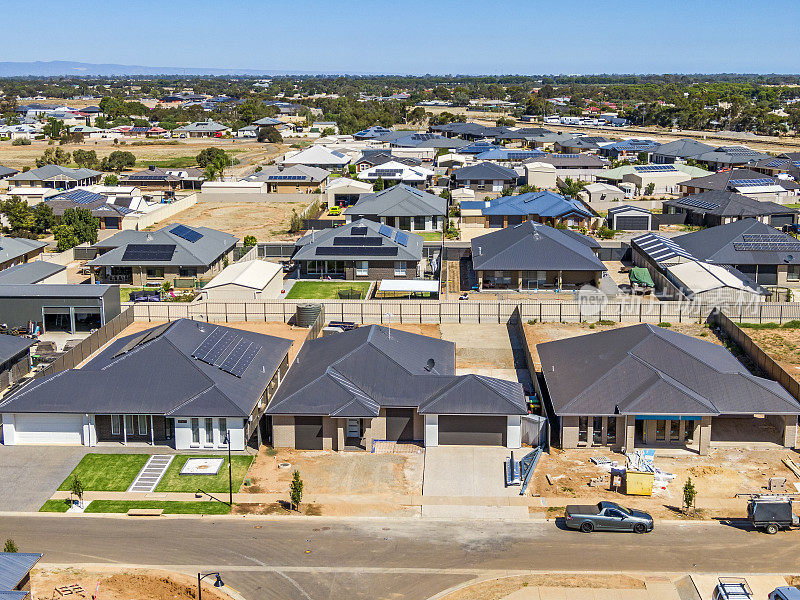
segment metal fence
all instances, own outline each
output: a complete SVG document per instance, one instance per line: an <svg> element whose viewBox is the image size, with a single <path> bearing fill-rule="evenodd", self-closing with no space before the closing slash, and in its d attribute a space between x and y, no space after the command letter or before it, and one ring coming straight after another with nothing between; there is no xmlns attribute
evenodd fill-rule
<svg viewBox="0 0 800 600"><path fill-rule="evenodd" d="M320 300L314 301L324 305L328 319L355 322L361 324L384 323L507 323L518 309L521 321L554 322L594 322L603 320L621 323L677 323L700 322L708 317L716 305L674 301L655 301L632 299L628 302L608 303L599 306L576 302L497 301L493 302L464 301L408 300ZM162 321L184 318L216 322L259 321L288 321L295 313L297 304L307 304L308 300L274 300L258 302L219 302L205 301L190 303L138 303L133 306L135 320ZM739 322L784 322L790 320L800 320L800 303L758 303L720 306L726 313Z"/></svg>
<svg viewBox="0 0 800 600"><path fill-rule="evenodd" d="M34 379L57 373L75 367L90 356L105 344L114 338L134 321L134 312L133 307L129 307L116 317L94 332L75 346L60 356L52 363L34 375Z"/></svg>

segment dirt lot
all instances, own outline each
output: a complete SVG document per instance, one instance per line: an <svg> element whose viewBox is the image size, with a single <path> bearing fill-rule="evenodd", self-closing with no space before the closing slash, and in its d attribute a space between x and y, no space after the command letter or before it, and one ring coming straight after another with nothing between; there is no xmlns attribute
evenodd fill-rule
<svg viewBox="0 0 800 600"><path fill-rule="evenodd" d="M437 324L392 324L391 327L394 330L399 330L436 338L441 338L440 326Z"/></svg>
<svg viewBox="0 0 800 600"><path fill-rule="evenodd" d="M618 574L598 575L560 575L544 574L540 575L516 576L484 581L455 591L445 596L442 600L499 600L524 587L570 588L603 589L615 590L624 589L645 589L645 583L641 580L625 575ZM548 597L580 597L572 593L565 594L548 594Z"/></svg>
<svg viewBox="0 0 800 600"><path fill-rule="evenodd" d="M146 598L150 600L194 600L196 596L196 580L190 576L166 571L142 570L127 570L120 572L111 566L108 570L98 571L87 571L75 569L35 569L32 573L31 584L32 600L50 600L53 596L55 587L77 583L86 591L86 598L93 597L99 585L99 598L106 600L129 600L133 598ZM203 581L203 597L215 600L229 600L228 596L216 590L211 584Z"/></svg>
<svg viewBox="0 0 800 600"><path fill-rule="evenodd" d="M791 374L800 378L800 328L753 329L747 328L743 330L766 352Z"/></svg>
<svg viewBox="0 0 800 600"><path fill-rule="evenodd" d="M308 334L308 330L303 328L294 328L290 325L279 322L236 322L232 323L218 323L221 325L246 331L250 331L289 339L294 342L289 352L289 359L290 365L299 351L305 338ZM126 336L155 327L164 322L157 322L135 321L124 330L118 337Z"/></svg>
<svg viewBox="0 0 800 600"><path fill-rule="evenodd" d="M175 215L169 219L156 224L153 228L162 228L174 223L212 228L232 234L242 239L247 235L254 235L258 241L288 241L297 239L297 235L288 233L290 217L293 209L299 213L311 203L289 202L247 203L212 203L204 202L195 205Z"/></svg>
<svg viewBox="0 0 800 600"><path fill-rule="evenodd" d="M419 495L421 491L424 455L422 451L406 454L375 454L364 452L309 451L290 449L267 450L262 448L248 474L253 485L243 488L244 492L265 493L288 493L293 470L299 471L304 481L304 494L344 495L370 495L379 500L390 495ZM290 463L291 467L282 469L277 466L284 461Z"/></svg>

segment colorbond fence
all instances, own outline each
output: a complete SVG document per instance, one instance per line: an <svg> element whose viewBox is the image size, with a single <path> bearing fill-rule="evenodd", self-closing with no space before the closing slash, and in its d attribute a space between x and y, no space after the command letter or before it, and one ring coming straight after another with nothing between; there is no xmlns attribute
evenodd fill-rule
<svg viewBox="0 0 800 600"><path fill-rule="evenodd" d="M386 323L502 323L510 321L516 309L522 321L555 322L593 322L605 320L623 323L679 323L704 321L716 306L674 301L656 302L636 301L590 305L580 302L518 302L510 301L488 302L464 301L368 300L316 300L312 302L324 305L328 320L352 321L359 324ZM257 321L281 321L287 323L293 318L298 304L308 304L308 300L276 300L257 302L249 302L139 303L132 306L135 321L164 321L182 318L218 322ZM720 307L731 319L741 322L784 322L800 318L800 303L760 303L756 304L726 305Z"/></svg>

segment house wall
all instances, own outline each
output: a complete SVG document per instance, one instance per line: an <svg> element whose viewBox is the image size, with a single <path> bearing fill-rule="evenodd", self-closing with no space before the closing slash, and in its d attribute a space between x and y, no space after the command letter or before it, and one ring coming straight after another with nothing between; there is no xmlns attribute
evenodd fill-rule
<svg viewBox="0 0 800 600"><path fill-rule="evenodd" d="M406 276L396 276L394 272L394 261L368 261L368 275L364 276L356 276L355 261L345 261L345 280L370 281L378 281L384 279L412 280L417 278L418 261L406 261ZM307 261L299 261L300 265L300 273L301 277L310 278L319 277L315 275L309 275Z"/></svg>
<svg viewBox="0 0 800 600"><path fill-rule="evenodd" d="M26 263L42 254L44 250L43 248L37 248L39 249L32 250L12 259L7 260L0 262L0 271L13 266L20 264Z"/></svg>
<svg viewBox="0 0 800 600"><path fill-rule="evenodd" d="M272 418L272 435L274 448L294 448L295 444L295 440L294 417L289 415L274 415Z"/></svg>
<svg viewBox="0 0 800 600"><path fill-rule="evenodd" d="M218 418L212 418L213 430L213 443L208 445L205 441L205 418L199 418L200 443L196 444L192 442L191 418L175 417L175 449L228 449L220 435ZM246 444L243 419L239 417L229 417L226 422L231 442L231 450L244 450Z"/></svg>

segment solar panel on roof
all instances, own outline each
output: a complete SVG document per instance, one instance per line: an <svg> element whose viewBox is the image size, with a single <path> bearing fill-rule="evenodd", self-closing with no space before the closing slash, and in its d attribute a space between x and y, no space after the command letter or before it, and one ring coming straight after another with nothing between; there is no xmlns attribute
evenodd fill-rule
<svg viewBox="0 0 800 600"><path fill-rule="evenodd" d="M678 170L672 165L643 165L639 166L634 166L634 170L640 173L663 172L672 172Z"/></svg>
<svg viewBox="0 0 800 600"><path fill-rule="evenodd" d="M333 239L334 246L381 246L383 238L370 236L366 237L356 236L338 236Z"/></svg>
<svg viewBox="0 0 800 600"><path fill-rule="evenodd" d="M557 154L553 155L562 158L576 158L580 156L579 154Z"/></svg>
<svg viewBox="0 0 800 600"><path fill-rule="evenodd" d="M169 232L173 234L192 243L196 242L202 238L203 234L183 225L175 225Z"/></svg>
<svg viewBox="0 0 800 600"><path fill-rule="evenodd" d="M744 242L785 242L789 241L786 235L777 233L775 234L743 234L742 238Z"/></svg>
<svg viewBox="0 0 800 600"><path fill-rule="evenodd" d="M392 229L388 226L384 224L382 224L379 229L379 234L389 238L391 238L392 233Z"/></svg>
<svg viewBox="0 0 800 600"><path fill-rule="evenodd" d="M327 247L318 247L314 253L318 256L394 256L399 252L396 246L382 246L378 247L362 246L329 246Z"/></svg>
<svg viewBox="0 0 800 600"><path fill-rule="evenodd" d="M146 262L150 261L163 262L167 262L171 260L177 247L173 244L127 244L121 260L124 261L131 261Z"/></svg>
<svg viewBox="0 0 800 600"><path fill-rule="evenodd" d="M403 232L399 231L398 231L395 236L395 242L405 247L407 247L409 239L407 234Z"/></svg>
<svg viewBox="0 0 800 600"><path fill-rule="evenodd" d="M733 179L729 180L729 184L734 187L762 186L773 185L775 184L774 180L770 178L757 178L753 179Z"/></svg>
<svg viewBox="0 0 800 600"><path fill-rule="evenodd" d="M204 357L197 357L202 361L208 364L213 365L217 364L226 352L239 337L231 331L224 331L217 342Z"/></svg>
<svg viewBox="0 0 800 600"><path fill-rule="evenodd" d="M169 329L172 323L168 322L138 336L124 345L113 357L115 358L126 353L136 347L158 338Z"/></svg>
<svg viewBox="0 0 800 600"><path fill-rule="evenodd" d="M242 340L231 353L228 359L219 368L237 377L241 378L245 371L253 361L260 350L259 346L253 343Z"/></svg>
<svg viewBox="0 0 800 600"><path fill-rule="evenodd" d="M720 204L712 202L695 198L686 197L679 200L678 203L682 205L687 206L694 208L698 208L702 209L711 210L719 208Z"/></svg>
<svg viewBox="0 0 800 600"><path fill-rule="evenodd" d="M368 231L368 228L364 226L359 226L357 227L353 227L351 230L351 235L358 236L367 235Z"/></svg>
<svg viewBox="0 0 800 600"><path fill-rule="evenodd" d="M733 245L735 251L761 251L784 252L800 252L800 242L782 242L778 243L756 242L735 242Z"/></svg>
<svg viewBox="0 0 800 600"><path fill-rule="evenodd" d="M217 325L211 332L192 353L192 357L203 360L221 338L226 331Z"/></svg>
<svg viewBox="0 0 800 600"><path fill-rule="evenodd" d="M779 167L784 165L788 163L790 161L787 159L775 159L765 164L764 166L769 167Z"/></svg>

